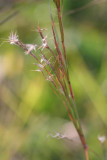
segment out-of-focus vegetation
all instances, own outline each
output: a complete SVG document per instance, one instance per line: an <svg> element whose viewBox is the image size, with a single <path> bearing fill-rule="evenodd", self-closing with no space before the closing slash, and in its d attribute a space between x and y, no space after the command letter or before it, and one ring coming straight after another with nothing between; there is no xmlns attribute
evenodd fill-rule
<svg viewBox="0 0 107 160"><path fill-rule="evenodd" d="M13 46L5 42L0 48L0 159L3 160L68 160L83 160L84 154L80 143L71 122L69 120L65 107L58 97L56 97L40 73L32 72L36 67L32 64L36 61L29 56L25 56L22 49L18 48L17 46ZM83 6L92 1L86 0L64 0L64 9L63 20L65 31L66 47L68 59L71 82L75 95L76 102L81 122L83 126L87 142L90 148L90 156L92 160L97 160L98 158L91 150L92 148L96 153L103 158L103 153L102 146L98 140L98 135L107 135L107 15L107 1L95 5L77 12L68 15L69 10L74 10ZM41 44L36 28L38 24L42 27L48 30L43 32L48 36L48 41L52 42L51 26L49 12L49 1L37 0L33 1L12 1L2 1L0 3L0 39L1 43L7 39L11 31L16 31L23 42L28 44L35 43ZM49 136L49 132L65 134L70 137L73 141L53 139ZM52 9L53 15L56 16L55 10L53 5ZM107 153L107 145L105 141L105 149Z"/></svg>

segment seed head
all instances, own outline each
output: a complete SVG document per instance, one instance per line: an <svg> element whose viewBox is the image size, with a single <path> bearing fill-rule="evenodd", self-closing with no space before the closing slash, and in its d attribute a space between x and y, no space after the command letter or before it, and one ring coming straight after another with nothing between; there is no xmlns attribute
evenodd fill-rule
<svg viewBox="0 0 107 160"><path fill-rule="evenodd" d="M26 44L26 48L28 49L27 53L26 51L25 54L29 54L33 49L35 51L37 47L37 45L35 44Z"/></svg>
<svg viewBox="0 0 107 160"><path fill-rule="evenodd" d="M47 36L43 38L42 41L42 45L38 48L41 49L43 52L43 49L48 47L47 40L46 41L47 37Z"/></svg>
<svg viewBox="0 0 107 160"><path fill-rule="evenodd" d="M46 80L53 82L51 81L53 81L52 77L54 76L52 74L51 76L47 76Z"/></svg>
<svg viewBox="0 0 107 160"><path fill-rule="evenodd" d="M106 140L106 136L102 135L104 136L98 136L98 140L102 143L104 143Z"/></svg>
<svg viewBox="0 0 107 160"><path fill-rule="evenodd" d="M10 45L11 44L15 44L19 41L18 36L16 32L15 33L11 32L9 38Z"/></svg>

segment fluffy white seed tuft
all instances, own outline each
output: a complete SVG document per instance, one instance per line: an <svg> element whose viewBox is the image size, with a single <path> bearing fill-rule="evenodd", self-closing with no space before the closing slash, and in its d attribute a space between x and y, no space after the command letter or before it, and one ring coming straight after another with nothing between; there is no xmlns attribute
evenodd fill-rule
<svg viewBox="0 0 107 160"><path fill-rule="evenodd" d="M36 51L37 45L35 44L26 44L26 48L29 50L26 52L25 53L26 55L30 53L32 50Z"/></svg>
<svg viewBox="0 0 107 160"><path fill-rule="evenodd" d="M18 36L16 32L15 33L11 32L8 39L10 43L10 44L14 45L15 44L19 41Z"/></svg>
<svg viewBox="0 0 107 160"><path fill-rule="evenodd" d="M104 136L98 136L98 140L102 143L104 143L106 140L106 136L102 135Z"/></svg>

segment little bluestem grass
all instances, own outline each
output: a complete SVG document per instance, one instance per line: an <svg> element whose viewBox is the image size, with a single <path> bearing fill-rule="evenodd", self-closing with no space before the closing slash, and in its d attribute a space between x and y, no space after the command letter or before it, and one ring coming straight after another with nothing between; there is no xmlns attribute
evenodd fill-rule
<svg viewBox="0 0 107 160"><path fill-rule="evenodd" d="M88 160L89 160L88 152L88 148L85 139L80 122L77 109L75 102L74 94L72 88L69 76L68 66L67 59L65 43L64 36L64 32L62 20L63 2L63 0L53 0L54 3L56 7L59 25L60 35L60 42L57 40L59 39L57 33L55 26L55 25L51 11L51 7L49 7L50 9L51 24L52 28L53 38L53 42L55 49L53 49L49 46L48 41L48 37L43 35L45 34L43 33L44 29L41 29L38 25L37 30L42 40L42 44L41 45L35 44L25 44L22 42L20 40L17 33L11 32L9 37L7 41L12 45L16 45L22 48L23 48L25 55L30 55L34 58L36 62L34 64L39 68L34 70L35 71L41 72L43 76L47 81L55 94L62 98L62 102L63 102L65 106L69 116L74 125L82 143L85 154L85 159ZM34 53L36 52L39 52L39 56L36 56L38 55Z"/></svg>

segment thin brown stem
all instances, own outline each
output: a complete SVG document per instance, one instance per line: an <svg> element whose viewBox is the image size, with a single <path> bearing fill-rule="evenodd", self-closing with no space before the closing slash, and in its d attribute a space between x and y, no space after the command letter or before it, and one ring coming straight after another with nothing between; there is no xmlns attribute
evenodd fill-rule
<svg viewBox="0 0 107 160"><path fill-rule="evenodd" d="M83 134L81 134L81 131L77 129L78 134L82 143L85 154L85 159L88 160L89 160L88 149L88 147L86 143L85 138Z"/></svg>
<svg viewBox="0 0 107 160"><path fill-rule="evenodd" d="M61 36L61 40L64 54L65 62L67 60L66 55L66 53L64 41L64 32L63 28L62 17L60 11L59 7L58 9L57 7L58 18L60 30Z"/></svg>
<svg viewBox="0 0 107 160"><path fill-rule="evenodd" d="M85 159L88 160L89 160L88 149L88 147L86 143L84 135L82 134L80 129L77 129L77 127L75 123L75 119L73 117L65 101L63 101L64 104L68 113L69 117L73 123L75 127L75 129L76 129L80 139L83 146L84 151L85 155Z"/></svg>

